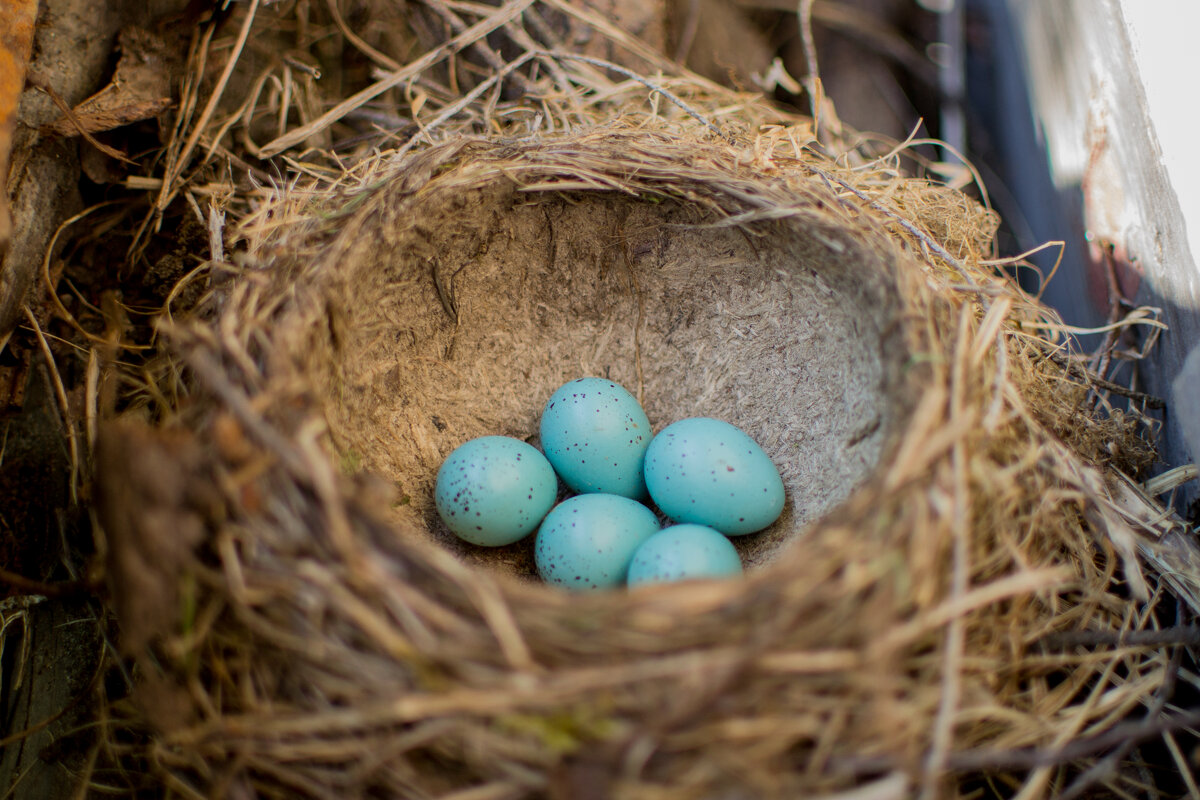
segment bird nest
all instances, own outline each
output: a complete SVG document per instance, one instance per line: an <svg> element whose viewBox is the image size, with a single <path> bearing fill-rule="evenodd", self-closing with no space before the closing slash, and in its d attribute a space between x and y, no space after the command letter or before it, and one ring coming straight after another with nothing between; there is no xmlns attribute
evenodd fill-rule
<svg viewBox="0 0 1200 800"><path fill-rule="evenodd" d="M140 762L166 786L189 795L628 798L810 797L870 786L874 797L949 796L971 785L1039 797L1074 780L1122 785L1120 759L1095 776L1114 744L1158 735L1172 663L1147 633L1165 594L1192 598L1179 544L1128 478L1148 452L1125 417L1093 413L1086 375L1065 358L1056 318L986 262L995 217L959 192L899 176L887 160L849 168L819 155L794 127L719 138L704 124L633 116L582 129L513 138L464 135L371 164L351 183L285 190L242 222L242 268L212 291L204 315L162 327L167 346L156 414L108 423L97 446L98 498L123 646L137 660L137 718L153 732ZM656 430L683 416L721 416L750 432L780 467L789 497L783 518L764 533L738 540L749 569L743 579L571 596L533 580L528 542L492 551L459 543L438 522L431 494L439 460L472 436L501 433L535 442L540 406L560 382L589 373L618 380L640 397Z"/></svg>

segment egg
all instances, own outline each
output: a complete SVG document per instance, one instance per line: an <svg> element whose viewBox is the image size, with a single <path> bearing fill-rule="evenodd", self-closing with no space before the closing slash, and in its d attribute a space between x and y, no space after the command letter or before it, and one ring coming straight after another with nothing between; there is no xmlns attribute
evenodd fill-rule
<svg viewBox="0 0 1200 800"><path fill-rule="evenodd" d="M651 441L645 456L645 478L650 495L661 511L673 521L710 526L727 535L741 535L763 530L778 518L784 508L785 492L779 472L762 448L740 429L724 421L708 418L688 418L668 425Z"/></svg>
<svg viewBox="0 0 1200 800"><path fill-rule="evenodd" d="M649 508L629 498L610 494L593 493L579 495L563 501L548 514L538 530L535 542L535 561L538 572L547 583L575 591L586 591L616 587L624 584L630 561L638 547L660 528L658 519Z"/></svg>
<svg viewBox="0 0 1200 800"><path fill-rule="evenodd" d="M630 586L652 583L672 582L691 579L728 577L743 573L741 560L730 539L714 528L692 524L681 524L665 528L646 539L633 554L626 579Z"/></svg>
<svg viewBox="0 0 1200 800"><path fill-rule="evenodd" d="M642 499L647 495L642 471L644 454L653 436L649 420L635 397L620 385L607 379L588 377L569 382L554 392L545 405L540 422L541 445L548 459L564 482L576 492L614 494L634 499Z"/></svg>
<svg viewBox="0 0 1200 800"><path fill-rule="evenodd" d="M458 537L473 544L492 547L510 544L533 532L554 504L557 497L557 477L549 462L536 448L518 439L502 436L485 436L468 441L457 448L445 459L436 476L435 505L442 520Z"/></svg>

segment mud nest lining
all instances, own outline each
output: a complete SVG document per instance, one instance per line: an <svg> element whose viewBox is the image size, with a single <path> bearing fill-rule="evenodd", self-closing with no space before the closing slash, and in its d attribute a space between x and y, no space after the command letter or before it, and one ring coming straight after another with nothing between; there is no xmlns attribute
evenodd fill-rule
<svg viewBox="0 0 1200 800"><path fill-rule="evenodd" d="M718 226L719 218L675 201L644 203L626 197L566 192L521 193L513 181L501 175L483 186L434 188L412 203L385 190L365 215L396 221L357 229L347 250L336 254L326 298L330 341L310 349L309 365L326 407L340 457L393 483L400 493L401 530L424 530L472 564L532 576L532 539L499 549L466 546L440 524L432 503L433 479L443 459L458 445L475 436L501 434L535 443L539 414L552 391L574 377L598 375L620 382L639 394L656 430L684 416L709 416L736 423L762 444L783 474L789 499L784 516L765 533L735 539L748 566L763 562L793 533L843 500L873 469L902 402L901 371L908 357L900 335L892 265L846 236L798 228L766 236Z"/></svg>

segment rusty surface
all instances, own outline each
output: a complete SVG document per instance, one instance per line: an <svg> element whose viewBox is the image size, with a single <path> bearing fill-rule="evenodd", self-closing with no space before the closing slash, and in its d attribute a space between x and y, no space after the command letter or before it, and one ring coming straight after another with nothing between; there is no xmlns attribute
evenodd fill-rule
<svg viewBox="0 0 1200 800"><path fill-rule="evenodd" d="M5 190L0 192L0 256L6 251L11 233L11 222L7 187L8 169L18 105L32 51L38 4L37 0L8 0L0 5L0 179Z"/></svg>
<svg viewBox="0 0 1200 800"><path fill-rule="evenodd" d="M111 66L114 39L121 25L119 3L96 3L92 0L42 0L34 32L34 43L15 117L8 122L12 136L11 155L6 187L12 226L6 249L0 253L0 339L14 330L22 316L22 310L56 228L82 208L78 146L74 141L38 135L38 128L62 115L49 94L31 87L34 77L40 85L50 87L62 101L72 107L100 88Z"/></svg>

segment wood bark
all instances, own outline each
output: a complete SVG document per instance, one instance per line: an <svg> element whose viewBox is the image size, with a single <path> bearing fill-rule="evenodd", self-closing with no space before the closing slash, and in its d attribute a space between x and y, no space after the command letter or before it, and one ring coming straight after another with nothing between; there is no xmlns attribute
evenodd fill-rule
<svg viewBox="0 0 1200 800"><path fill-rule="evenodd" d="M35 278L54 230L81 206L78 193L79 161L75 141L42 139L36 132L38 127L56 121L61 114L49 96L39 90L27 87L21 95L17 111L11 163L7 184L12 216L12 233L0 265L0 340L17 325L26 295ZM27 73L40 84L50 87L72 107L102 86L119 24L119 16L112 4L78 0L44 0L36 30L35 55Z"/></svg>

